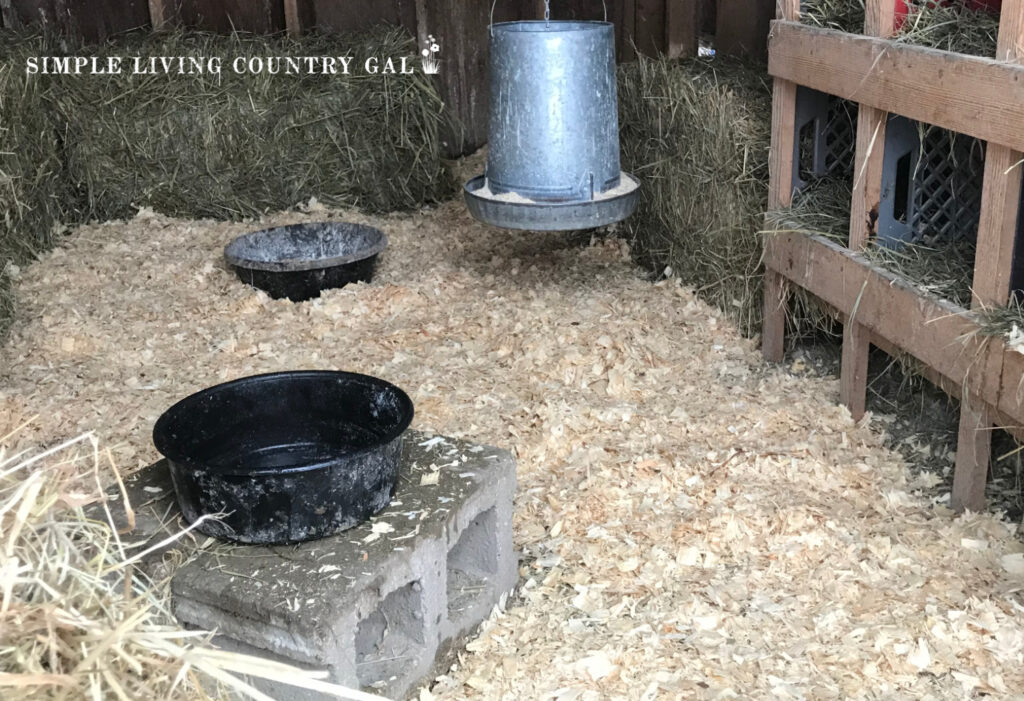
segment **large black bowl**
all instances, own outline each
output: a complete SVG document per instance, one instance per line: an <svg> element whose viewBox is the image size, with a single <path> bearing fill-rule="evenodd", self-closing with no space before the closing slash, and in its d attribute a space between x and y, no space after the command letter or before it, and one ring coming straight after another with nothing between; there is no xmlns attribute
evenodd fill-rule
<svg viewBox="0 0 1024 701"><path fill-rule="evenodd" d="M154 446L166 457L183 516L190 523L204 515L221 514L220 518L204 521L197 529L211 536L242 543L291 543L323 537L361 523L388 505L396 484L402 437L414 414L412 400L401 389L378 378L353 373L322 371L296 371L253 376L214 386L179 401L158 418L153 433Z"/></svg>
<svg viewBox="0 0 1024 701"><path fill-rule="evenodd" d="M278 227L239 236L227 245L224 252L225 259L242 281L265 291L273 297L301 301L319 296L322 290L341 287L351 282L363 281L368 282L372 279L378 255L386 248L388 242L385 234L374 227L342 222L323 222Z"/></svg>

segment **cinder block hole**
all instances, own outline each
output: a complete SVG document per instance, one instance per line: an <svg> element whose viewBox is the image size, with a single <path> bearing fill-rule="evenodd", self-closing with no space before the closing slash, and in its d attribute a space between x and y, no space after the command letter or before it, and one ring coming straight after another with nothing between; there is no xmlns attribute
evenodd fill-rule
<svg viewBox="0 0 1024 701"><path fill-rule="evenodd" d="M415 665L423 654L424 634L422 587L419 581L414 581L388 594L376 609L359 622L355 639L357 675L361 684L369 686L398 677Z"/></svg>
<svg viewBox="0 0 1024 701"><path fill-rule="evenodd" d="M495 509L493 507L478 515L464 530L456 543L447 554L447 599L449 616L455 618L462 612L472 607L481 600L489 600L491 586L489 578L497 573L497 541Z"/></svg>

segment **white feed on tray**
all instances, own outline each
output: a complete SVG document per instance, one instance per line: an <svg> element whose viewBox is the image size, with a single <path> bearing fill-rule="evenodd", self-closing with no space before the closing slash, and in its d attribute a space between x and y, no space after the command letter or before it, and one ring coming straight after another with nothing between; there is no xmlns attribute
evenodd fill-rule
<svg viewBox="0 0 1024 701"><path fill-rule="evenodd" d="M0 433L38 415L13 448L46 445L94 428L125 470L157 459L149 439L153 420L174 401L215 382L255 373L298 368L342 369L378 375L406 389L416 404L415 427L512 449L520 465L514 537L523 557L521 598L485 624L452 671L421 698L647 698L956 698L1006 695L1024 688L1024 555L1013 527L988 514L956 519L930 502L934 480L910 477L871 427L857 424L837 405L838 382L764 367L756 343L740 337L729 321L672 281L650 284L618 239L577 246L568 235L518 236L474 222L459 202L420 212L379 218L350 213L281 214L245 224L184 221L155 216L80 228L55 252L23 270L17 285L21 314L4 349ZM276 301L242 284L221 263L221 247L235 235L267 226L331 218L379 226L391 238L375 283L349 286L304 304Z"/></svg>
<svg viewBox="0 0 1024 701"><path fill-rule="evenodd" d="M500 193L496 194L490 189L489 182L485 180L484 185L472 192L479 197L500 202L531 204L539 204L539 201L526 197L514 192ZM623 176L617 186L605 191L596 193L593 202L604 201L627 194L638 188L637 182L627 177Z"/></svg>

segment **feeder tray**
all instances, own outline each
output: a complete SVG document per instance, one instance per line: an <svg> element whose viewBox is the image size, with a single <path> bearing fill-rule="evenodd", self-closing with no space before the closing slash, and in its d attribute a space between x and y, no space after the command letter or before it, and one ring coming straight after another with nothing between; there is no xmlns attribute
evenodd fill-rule
<svg viewBox="0 0 1024 701"><path fill-rule="evenodd" d="M468 209L476 219L504 228L543 231L556 231L592 228L617 222L630 216L637 207L639 182L620 168L614 25L606 21L551 21L547 5L544 20L497 23L490 26L490 114L488 152L485 173L468 182L463 190Z"/></svg>
<svg viewBox="0 0 1024 701"><path fill-rule="evenodd" d="M351 282L368 282L372 279L378 255L386 248L388 242L385 233L372 227L343 222L326 222L278 227L243 235L230 242L224 251L225 259L242 281L265 291L273 298L287 298L296 302L318 297L323 290L341 287Z"/></svg>
<svg viewBox="0 0 1024 701"><path fill-rule="evenodd" d="M514 194L493 194L487 186L485 176L478 176L470 180L464 187L464 195L468 210L476 219L502 228L526 230L552 231L578 230L598 227L624 220L634 212L639 202L639 182L628 173L622 173L619 186L604 193L597 193L592 200L553 202L534 201Z"/></svg>
<svg viewBox="0 0 1024 701"><path fill-rule="evenodd" d="M157 450L166 457L181 510L188 523L215 514L196 527L205 534L238 543L259 544L293 543L324 537L356 525L383 509L389 503L396 484L403 435L415 413L410 399L400 388L377 378L353 373L326 371L296 371L253 376L214 386L185 398L168 409L157 421L152 435Z"/></svg>

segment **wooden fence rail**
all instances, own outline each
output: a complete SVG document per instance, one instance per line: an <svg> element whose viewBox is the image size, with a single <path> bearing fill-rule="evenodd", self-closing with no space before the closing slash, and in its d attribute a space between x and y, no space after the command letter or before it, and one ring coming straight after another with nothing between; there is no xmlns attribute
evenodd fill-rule
<svg viewBox="0 0 1024 701"><path fill-rule="evenodd" d="M986 59L893 42L894 0L868 0L864 36L800 25L798 0L781 0L779 18L773 25L770 41L769 72L775 77L770 188L772 209L791 204L796 92L798 84L860 103L848 248L817 236L786 234L766 240L766 303L762 351L769 360L782 360L786 283L801 286L832 306L845 320L841 377L842 399L856 418L864 414L869 346L909 353L927 366L925 374L947 391L961 397L961 419L951 504L957 509L983 507L992 429L996 425L1024 438L1024 355L1009 348L1003 338L982 336L974 309L1008 303L1021 193L1021 166L1024 149L1024 71L1019 52L1024 43L1024 0L1003 0L997 55ZM859 252L877 232L885 128L890 112L988 141L973 283L974 303L967 310L923 291L898 275L872 264Z"/></svg>

